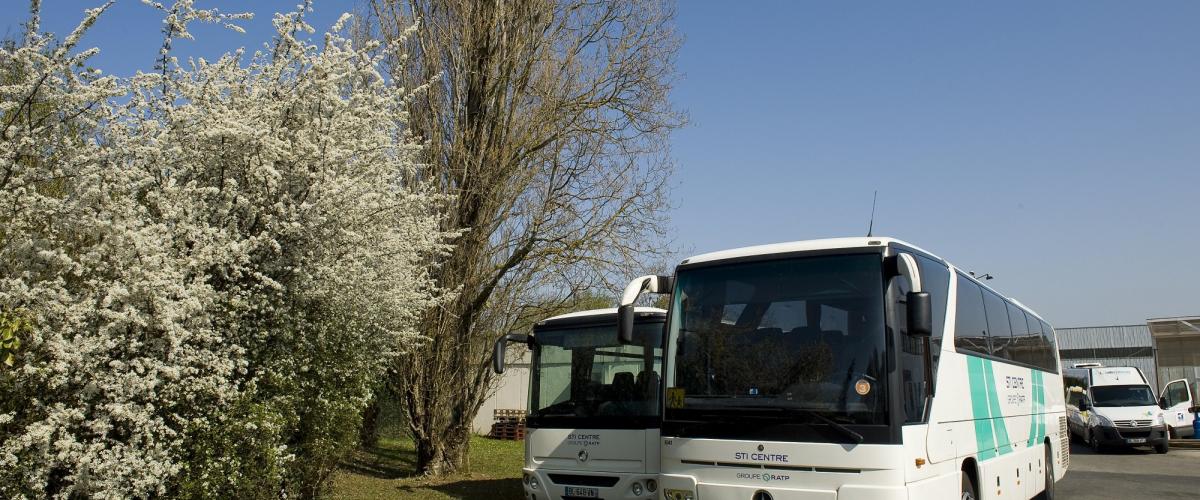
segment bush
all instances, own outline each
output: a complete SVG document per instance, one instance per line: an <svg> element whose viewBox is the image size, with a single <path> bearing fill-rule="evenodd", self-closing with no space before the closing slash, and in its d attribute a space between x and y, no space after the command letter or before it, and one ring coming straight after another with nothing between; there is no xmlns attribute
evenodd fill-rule
<svg viewBox="0 0 1200 500"><path fill-rule="evenodd" d="M105 8L91 10L78 28L61 42L39 32L36 0L23 43L0 49L0 239L0 311L18 311L28 323L12 366L0 368L0 496L117 498L158 496L250 498L321 495L338 458L354 443L358 419L374 382L397 354L420 339L413 327L418 314L440 299L427 274L428 263L446 250L439 220L445 201L416 172L417 144L407 135L404 103L412 92L387 85L378 68L390 49L369 45L357 48L340 35L345 16L319 46L297 37L313 31L300 12L276 16L274 49L247 56L241 52L182 66L168 56L171 38L187 37L190 21L233 23L244 16L195 9L188 0L161 7L167 36L158 72L119 79L85 67L94 50L75 51L78 40Z"/></svg>

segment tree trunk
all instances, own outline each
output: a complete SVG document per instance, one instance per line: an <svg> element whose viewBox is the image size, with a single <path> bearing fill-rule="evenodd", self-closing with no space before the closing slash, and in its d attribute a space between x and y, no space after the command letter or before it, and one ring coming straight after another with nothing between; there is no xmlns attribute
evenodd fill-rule
<svg viewBox="0 0 1200 500"><path fill-rule="evenodd" d="M667 0L373 0L370 7L385 40L405 43L410 50L392 69L394 82L426 90L408 103L412 133L425 141L430 178L439 180L441 192L452 196L442 228L459 234L449 255L431 271L438 286L458 294L421 317L419 330L429 340L401 358L391 387L403 401L410 433L417 445L417 467L423 474L440 475L466 468L473 419L491 389L490 355L496 336L544 318L545 304L567 304L583 293L613 289L665 248L657 239L662 233L671 165L667 153L668 133L683 122L667 99L673 77L672 61L679 44L672 27L673 5Z"/></svg>
<svg viewBox="0 0 1200 500"><path fill-rule="evenodd" d="M461 432L466 429L460 427L458 430L448 430L448 434L436 440L423 440L417 442L417 468L422 474L437 476L465 470L468 464L468 457L470 445L469 432Z"/></svg>
<svg viewBox="0 0 1200 500"><path fill-rule="evenodd" d="M362 421L359 433L359 446L366 448L374 447L377 443L379 434L380 414L380 410L379 395L375 395L363 410L362 415Z"/></svg>

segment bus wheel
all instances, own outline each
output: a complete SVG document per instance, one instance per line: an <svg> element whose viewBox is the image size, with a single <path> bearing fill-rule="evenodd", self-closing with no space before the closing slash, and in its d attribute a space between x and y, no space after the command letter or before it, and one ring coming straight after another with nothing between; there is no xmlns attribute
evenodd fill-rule
<svg viewBox="0 0 1200 500"><path fill-rule="evenodd" d="M970 475L968 475L966 471L960 471L961 479L961 493L960 500L977 500L977 496L975 492L975 487Z"/></svg>
<svg viewBox="0 0 1200 500"><path fill-rule="evenodd" d="M1044 469L1045 479L1045 485L1043 491L1039 497L1042 500L1054 500L1055 496L1054 494L1055 488L1053 463L1051 449L1049 445L1045 445L1045 465Z"/></svg>

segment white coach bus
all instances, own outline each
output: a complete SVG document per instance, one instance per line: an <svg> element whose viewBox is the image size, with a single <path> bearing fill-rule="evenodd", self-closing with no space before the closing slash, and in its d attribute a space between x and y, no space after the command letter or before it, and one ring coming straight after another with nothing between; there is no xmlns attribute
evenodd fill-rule
<svg viewBox="0 0 1200 500"><path fill-rule="evenodd" d="M503 372L506 346L509 341L527 344L532 350L529 405L526 427L523 484L527 500L613 499L648 500L657 496L661 410L662 336L666 311L652 308L637 308L630 317L633 329L623 343L617 336L617 309L583 311L550 318L535 324L532 335L506 334L496 342L493 357L494 371Z"/></svg>
<svg viewBox="0 0 1200 500"><path fill-rule="evenodd" d="M666 335L660 487L666 500L727 500L1006 499L1053 498L1054 486L1068 467L1068 434L1054 330L1040 316L1014 300L1006 298L932 254L896 239L867 237L806 241L750 247L706 254L683 260L672 277L644 276L628 285L618 313L623 337L631 329L633 304L642 293L671 293Z"/></svg>

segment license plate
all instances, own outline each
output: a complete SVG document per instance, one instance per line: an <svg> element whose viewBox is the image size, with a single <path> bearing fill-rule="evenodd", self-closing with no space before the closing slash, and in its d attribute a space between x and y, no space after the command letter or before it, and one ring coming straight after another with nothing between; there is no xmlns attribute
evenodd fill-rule
<svg viewBox="0 0 1200 500"><path fill-rule="evenodd" d="M1128 438L1130 439L1126 439L1126 442L1130 444L1142 444L1147 442L1146 438Z"/></svg>
<svg viewBox="0 0 1200 500"><path fill-rule="evenodd" d="M567 486L565 489L565 495L570 496L588 498L599 498L598 489L592 488L584 488Z"/></svg>

